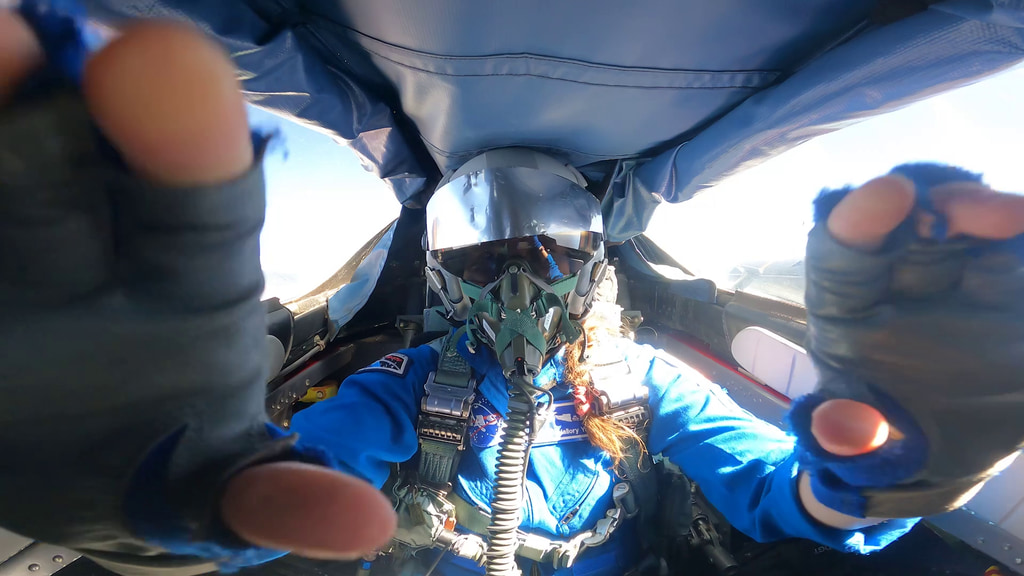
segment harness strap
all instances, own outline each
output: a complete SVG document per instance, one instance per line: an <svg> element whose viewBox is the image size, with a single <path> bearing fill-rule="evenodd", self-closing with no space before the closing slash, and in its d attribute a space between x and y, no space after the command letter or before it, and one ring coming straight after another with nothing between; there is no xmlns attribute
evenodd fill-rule
<svg viewBox="0 0 1024 576"><path fill-rule="evenodd" d="M648 401L649 392L638 375L633 373L629 364L618 349L609 350L599 349L593 354L600 363L593 361L590 370L591 380L597 396L597 408L599 413L616 421L632 430L639 436L640 440L632 439L628 441L625 457L616 471L619 475L632 489L632 497L637 508L629 515L639 514L642 540L647 544L654 540L654 520L657 516L657 479L653 471L653 462L644 445L647 435L647 426L650 420Z"/></svg>
<svg viewBox="0 0 1024 576"><path fill-rule="evenodd" d="M447 334L440 344L438 369L428 376L417 425L417 435L420 443L418 475L419 481L434 487L449 486L457 470L458 462L464 449L472 401L475 395L476 381L468 364L457 351L457 343L462 330Z"/></svg>
<svg viewBox="0 0 1024 576"><path fill-rule="evenodd" d="M417 483L433 486L441 500L455 507L453 513L458 524L473 533L486 535L490 524L490 515L465 501L451 490L468 430L470 411L477 383L468 364L457 351L457 341L465 329L460 329L431 344L439 353L438 369L429 375L417 427L420 449ZM640 515L642 524L649 523L656 509L656 478L651 472L653 465L641 442L633 440L617 473L624 480L613 488L614 505L594 527L567 541L554 540L535 534L521 533L517 555L553 565L557 568L572 566L583 549L599 546L607 541L623 520ZM590 370L600 413L629 427L644 440L649 416L647 388L631 370L621 353L606 355L610 361L592 366ZM441 535L458 536L446 526ZM479 550L465 556L478 560ZM436 545L447 539L436 537Z"/></svg>

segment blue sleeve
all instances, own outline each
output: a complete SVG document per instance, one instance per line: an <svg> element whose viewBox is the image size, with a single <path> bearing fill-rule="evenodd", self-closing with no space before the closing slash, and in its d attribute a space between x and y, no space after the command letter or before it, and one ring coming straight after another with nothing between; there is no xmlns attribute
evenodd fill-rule
<svg viewBox="0 0 1024 576"><path fill-rule="evenodd" d="M391 355L348 377L340 386L337 396L319 403L294 415L290 428L299 434L299 449L321 452L334 468L361 478L380 488L388 478L391 463L407 461L417 450L416 422L427 376L437 366L437 352L427 345L413 349L403 350L396 354L407 357L401 375L388 359Z"/></svg>
<svg viewBox="0 0 1024 576"><path fill-rule="evenodd" d="M645 346L643 352L650 360L647 381L650 391L650 406L653 415L648 440L649 452L667 457L700 485L709 500L734 527L758 541L771 541L789 537L806 538L839 550L867 553L881 549L911 529L917 520L890 520L878 525L857 530L841 530L828 527L811 518L804 510L797 491L798 470L793 438L778 428L757 418L737 405L722 388L710 382L693 369L676 365L656 356L651 348Z"/></svg>

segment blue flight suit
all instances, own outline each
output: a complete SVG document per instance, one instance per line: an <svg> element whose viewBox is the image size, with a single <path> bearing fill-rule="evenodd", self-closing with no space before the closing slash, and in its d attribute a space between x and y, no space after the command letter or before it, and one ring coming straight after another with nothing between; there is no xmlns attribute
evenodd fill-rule
<svg viewBox="0 0 1024 576"><path fill-rule="evenodd" d="M911 529L916 520L893 520L854 532L823 527L804 512L797 493L797 467L792 437L737 406L722 389L688 367L674 364L654 349L623 339L615 344L649 389L651 418L647 447L651 453L666 456L701 486L708 498L737 529L760 541L794 537L808 538L837 549L867 553L881 548ZM291 428L300 434L300 444L316 445L329 452L337 468L380 486L387 480L390 463L408 460L417 451L416 421L428 374L438 366L438 352L426 345L394 354L346 378L337 396L294 415ZM590 444L573 418L568 387L560 382L552 389L562 417L544 427L531 451L521 529L563 539L593 527L612 505L611 490L616 481L608 455ZM493 352L483 347L471 353L462 340L457 348L477 375L482 375L470 417L469 446L459 464L455 490L464 500L485 510L489 508L500 427L508 402L506 383ZM556 574L621 575L635 560L636 544L622 528L607 544L583 553L576 567ZM560 377L564 366L558 355L547 362L538 378L538 385ZM451 558L452 564L471 565ZM440 573L456 573L453 567Z"/></svg>

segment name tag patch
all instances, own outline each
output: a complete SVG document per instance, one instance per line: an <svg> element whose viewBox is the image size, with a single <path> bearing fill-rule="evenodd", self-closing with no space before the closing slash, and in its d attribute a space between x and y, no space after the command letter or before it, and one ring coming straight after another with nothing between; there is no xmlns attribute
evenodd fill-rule
<svg viewBox="0 0 1024 576"><path fill-rule="evenodd" d="M393 353L385 356L373 364L356 372L385 372L395 374L399 376L404 376L410 361L409 356L399 353Z"/></svg>
<svg viewBox="0 0 1024 576"><path fill-rule="evenodd" d="M588 437L583 427L581 418L577 415L574 402L570 400L557 401L553 406L553 410L539 431L533 443L534 447L584 439Z"/></svg>

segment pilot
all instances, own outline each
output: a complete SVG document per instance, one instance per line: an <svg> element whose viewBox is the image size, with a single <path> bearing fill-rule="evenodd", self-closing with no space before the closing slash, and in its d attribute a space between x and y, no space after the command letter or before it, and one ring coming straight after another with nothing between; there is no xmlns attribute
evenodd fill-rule
<svg viewBox="0 0 1024 576"><path fill-rule="evenodd" d="M1 168L3 234L0 278L5 298L0 336L5 352L0 381L6 390L0 451L10 466L0 477L0 525L33 537L73 547L117 571L186 574L258 564L288 551L317 558L356 558L381 549L391 553L370 570L444 564L436 573L622 573L640 566L652 513L651 468L680 467L735 527L756 538L804 537L850 552L876 551L909 530L918 515L957 507L1020 448L1021 329L1019 236L1024 230L1021 198L992 192L974 174L942 166L908 166L856 188L832 191L819 198L808 246L808 349L821 375L818 391L793 405L791 435L751 416L707 379L666 355L621 336L599 205L576 170L534 150L508 149L484 153L446 177L427 204L427 279L450 331L440 340L390 354L346 379L336 396L294 416L294 436L268 426L262 411L263 373L258 234L263 209L258 164L262 141L250 137L231 62L198 34L171 24L137 24L88 61L82 85L18 86L47 60L77 80L66 28L27 10L0 13L0 93L10 101L0 129ZM49 145L39 155L22 150L43 125ZM46 404L15 392L28 388L48 391ZM974 383L968 398L951 385L967 378ZM93 121L112 147L94 145ZM55 334L76 335L48 346Z"/></svg>
<svg viewBox="0 0 1024 576"><path fill-rule="evenodd" d="M840 549L867 552L881 548L913 526L913 520L872 521L847 516L820 503L802 470L792 437L737 406L722 389L672 358L621 336L621 309L614 304L614 274L607 269L600 205L579 173L549 156L525 149L499 149L481 154L444 179L427 204L427 278L453 327L443 341L393 353L346 379L336 396L295 415L291 427L306 442L322 447L337 459L339 469L383 487L393 464L418 459L389 490L395 496L400 525L391 554L424 562L410 573L424 573L436 561L439 574L483 573L476 563L499 564L493 542L512 541L507 551L523 570L561 574L625 574L638 567L649 544L643 541L656 519L656 482L644 478L652 466L649 455L658 455L681 467L734 527L761 541L800 536ZM886 441L877 434L883 422L868 411L852 412L852 426L876 427L867 438L827 437L836 452L866 452ZM423 550L433 547L451 551L441 558ZM902 180L882 181L882 185L900 187Z"/></svg>

